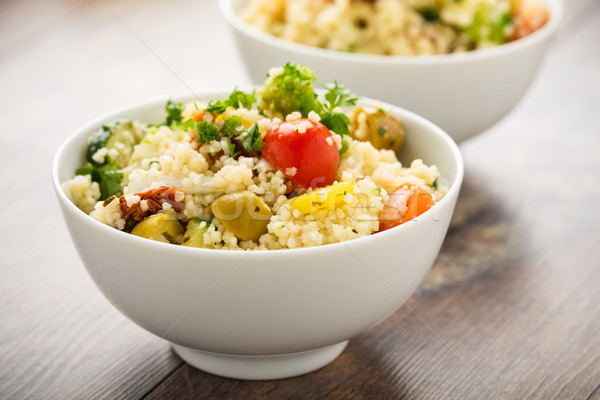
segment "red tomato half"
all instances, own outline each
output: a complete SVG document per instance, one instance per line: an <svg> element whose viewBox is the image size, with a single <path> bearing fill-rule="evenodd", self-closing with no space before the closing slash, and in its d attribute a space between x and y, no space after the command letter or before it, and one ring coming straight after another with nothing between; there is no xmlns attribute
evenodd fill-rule
<svg viewBox="0 0 600 400"><path fill-rule="evenodd" d="M275 124L270 128L263 140L265 144L261 151L263 155L273 166L279 170L289 179L304 188L313 188L326 186L333 183L339 163L339 153L330 131L323 124L307 119L292 120Z"/></svg>

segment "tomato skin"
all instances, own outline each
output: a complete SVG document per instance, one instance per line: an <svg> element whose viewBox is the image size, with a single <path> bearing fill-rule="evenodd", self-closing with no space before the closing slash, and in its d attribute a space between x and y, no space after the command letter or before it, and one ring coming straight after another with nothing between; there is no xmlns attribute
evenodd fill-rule
<svg viewBox="0 0 600 400"><path fill-rule="evenodd" d="M417 217L431 208L433 203L432 195L425 189L417 185L407 183L394 191L386 202L380 213L380 219L379 230L380 232L394 227L400 225ZM399 212L404 209L407 209L404 213Z"/></svg>
<svg viewBox="0 0 600 400"><path fill-rule="evenodd" d="M327 186L334 182L339 163L339 153L330 131L323 124L303 118L297 120L281 122L272 125L263 140L265 144L261 150L264 157L288 178L298 185L304 188L313 188ZM295 167L295 174L288 173Z"/></svg>

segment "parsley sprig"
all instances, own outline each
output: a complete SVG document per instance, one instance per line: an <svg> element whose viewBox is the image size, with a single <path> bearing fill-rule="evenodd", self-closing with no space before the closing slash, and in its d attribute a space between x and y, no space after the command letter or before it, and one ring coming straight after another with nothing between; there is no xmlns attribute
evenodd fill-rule
<svg viewBox="0 0 600 400"><path fill-rule="evenodd" d="M185 129L196 129L200 145L219 139L219 137L224 136L228 138L228 144L232 157L236 157L241 154L252 155L256 154L261 150L264 145L257 123L252 124L248 129L244 127L241 116L233 116L224 122L220 129L215 125L202 120L196 123L193 119L189 119L181 123L179 126Z"/></svg>
<svg viewBox="0 0 600 400"><path fill-rule="evenodd" d="M169 99L165 107L167 114L166 120L163 123L163 125L170 126L173 122L180 123L182 120L183 105L182 102L174 102Z"/></svg>
<svg viewBox="0 0 600 400"><path fill-rule="evenodd" d="M221 100L214 100L209 102L206 111L213 112L219 114L223 113L228 107L233 107L231 108L237 109L241 106L245 108L250 109L252 105L257 102L254 96L237 89L237 86L227 99L223 101Z"/></svg>
<svg viewBox="0 0 600 400"><path fill-rule="evenodd" d="M327 92L324 96L326 103L317 99L317 108L316 112L321 116L321 123L331 130L341 136L348 135L349 131L350 120L347 115L337 109L340 107L354 106L359 98L343 85L338 84L338 81L325 85Z"/></svg>

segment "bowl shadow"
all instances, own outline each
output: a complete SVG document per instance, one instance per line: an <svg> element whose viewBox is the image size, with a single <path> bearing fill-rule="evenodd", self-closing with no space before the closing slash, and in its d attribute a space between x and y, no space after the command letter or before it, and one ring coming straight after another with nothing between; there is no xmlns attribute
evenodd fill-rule
<svg viewBox="0 0 600 400"><path fill-rule="evenodd" d="M452 285L470 280L497 266L505 264L507 260L520 253L525 244L522 235L516 232L519 228L510 211L489 188L484 178L467 172L465 176L451 223L446 237L436 261L420 286L417 290L416 294L434 291Z"/></svg>

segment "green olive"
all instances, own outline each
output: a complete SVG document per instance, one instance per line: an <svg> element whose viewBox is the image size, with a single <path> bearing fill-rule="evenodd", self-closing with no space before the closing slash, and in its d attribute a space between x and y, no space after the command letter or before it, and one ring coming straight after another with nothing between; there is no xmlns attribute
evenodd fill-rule
<svg viewBox="0 0 600 400"><path fill-rule="evenodd" d="M376 149L389 149L398 152L404 143L405 133L402 123L392 115L379 108L364 107L358 107L353 110L351 116L350 135L352 138L364 141L368 140Z"/></svg>
<svg viewBox="0 0 600 400"><path fill-rule="evenodd" d="M158 213L145 218L132 229L131 234L160 242L175 244L181 244L183 233L183 228L182 226L174 215L169 213Z"/></svg>
<svg viewBox="0 0 600 400"><path fill-rule="evenodd" d="M204 244L204 234L207 230L210 225L210 222L203 220L199 218L194 218L188 222L187 228L184 235L182 244L183 246L205 248L212 248L215 247L211 244Z"/></svg>
<svg viewBox="0 0 600 400"><path fill-rule="evenodd" d="M226 229L242 240L250 240L257 241L261 236L267 232L267 226L272 215L270 208L257 196L253 193L248 191L244 191L235 193L223 195L212 203L211 209L216 218L222 222Z"/></svg>

